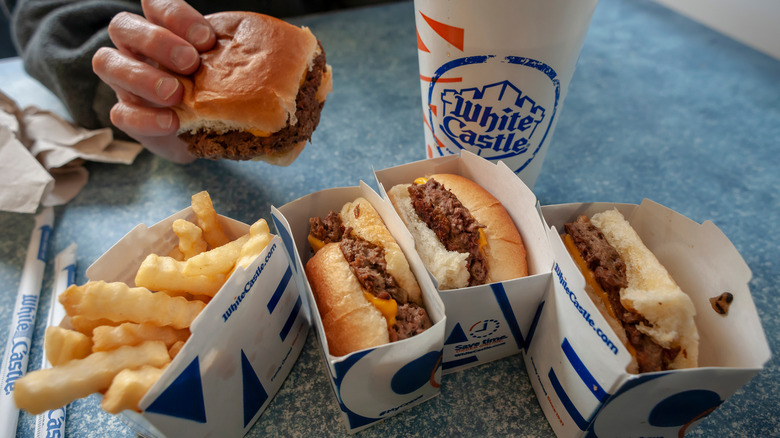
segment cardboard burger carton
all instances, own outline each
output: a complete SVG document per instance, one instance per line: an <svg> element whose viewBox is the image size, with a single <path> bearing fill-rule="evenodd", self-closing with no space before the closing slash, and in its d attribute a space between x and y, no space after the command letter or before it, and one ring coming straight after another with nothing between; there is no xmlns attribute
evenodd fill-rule
<svg viewBox="0 0 780 438"><path fill-rule="evenodd" d="M280 238L276 236L247 269L238 268L190 326L191 337L140 402L141 414L125 411L121 414L129 425L140 434L151 437L174 436L243 436L260 416L280 387L300 354L310 325ZM140 224L128 233L86 270L89 280L120 281L132 286L137 269L148 253L167 254L178 242L171 226L176 219L193 219L195 214L189 207L150 227ZM219 221L228 237L234 239L248 232L250 226L220 215Z"/></svg>
<svg viewBox="0 0 780 438"><path fill-rule="evenodd" d="M464 150L460 156L451 156L419 161L374 172L380 192L386 200L388 191L397 184L409 184L417 178L436 173L456 174L470 179L483 187L500 201L508 212L521 235L526 248L529 276L502 282L448 290L440 290L439 294L446 308L447 319L444 347L443 372L447 374L519 353L526 347L531 334L534 319L542 297L549 285L553 261L545 228L539 212L536 198L529 188L503 163L494 164ZM412 239L408 231L404 228L405 239Z"/></svg>
<svg viewBox="0 0 780 438"><path fill-rule="evenodd" d="M540 208L549 227L549 239L555 258L551 282L544 295L537 325L524 358L529 376L544 413L558 437L595 436L681 436L717 407L763 368L770 357L770 351L748 287L751 272L729 239L711 221L700 224L654 202L646 200L639 205L602 203L554 205ZM573 221L579 214L591 215L612 208L619 210L679 285L691 298L696 310L695 322L700 336L698 368L631 374L625 371L632 357L585 292L585 280L567 252L559 236L565 222ZM711 305L710 299L725 291L734 295L727 315L718 314Z"/></svg>
<svg viewBox="0 0 780 438"><path fill-rule="evenodd" d="M345 425L350 432L356 432L432 398L440 393L442 346L446 321L444 307L417 254L409 237L402 234L403 224L393 211L392 206L362 181L359 187L334 188L310 194L271 211L278 232L285 244L295 276L311 310L311 320L317 334L324 361ZM431 328L408 339L354 352L343 356L335 356L330 353L324 329L311 288L304 271L307 261L313 255L307 239L309 232L309 217L323 217L330 211L339 212L345 203L353 201L361 196L372 204L403 251L422 290L424 305L433 323Z"/></svg>

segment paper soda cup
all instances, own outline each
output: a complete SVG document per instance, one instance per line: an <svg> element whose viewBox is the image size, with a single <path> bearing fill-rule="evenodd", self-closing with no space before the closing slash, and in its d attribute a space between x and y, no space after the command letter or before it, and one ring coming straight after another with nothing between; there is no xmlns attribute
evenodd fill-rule
<svg viewBox="0 0 780 438"><path fill-rule="evenodd" d="M565 96L596 5L598 0L493 0L482 2L470 0L414 0L415 15L427 158L460 153L463 148L491 161L501 160L517 174L529 188L533 188L558 119Z"/></svg>

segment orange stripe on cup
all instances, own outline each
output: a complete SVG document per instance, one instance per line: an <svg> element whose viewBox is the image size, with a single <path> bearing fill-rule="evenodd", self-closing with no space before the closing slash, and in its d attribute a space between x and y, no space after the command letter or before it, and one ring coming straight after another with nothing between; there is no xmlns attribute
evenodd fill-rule
<svg viewBox="0 0 780 438"><path fill-rule="evenodd" d="M417 33L417 46L419 50L430 53L430 51L425 45L420 36L418 30Z"/></svg>
<svg viewBox="0 0 780 438"><path fill-rule="evenodd" d="M444 148L446 147L436 136L433 132L425 113L423 109L423 118L425 126L430 130L433 135L437 148ZM429 105L434 115L436 114L437 110L437 106L433 105ZM431 146L427 144L429 153L429 159L432 155Z"/></svg>
<svg viewBox="0 0 780 438"><path fill-rule="evenodd" d="M461 51L464 49L464 28L455 27L435 20L420 12L422 16L431 28L440 36L449 43Z"/></svg>

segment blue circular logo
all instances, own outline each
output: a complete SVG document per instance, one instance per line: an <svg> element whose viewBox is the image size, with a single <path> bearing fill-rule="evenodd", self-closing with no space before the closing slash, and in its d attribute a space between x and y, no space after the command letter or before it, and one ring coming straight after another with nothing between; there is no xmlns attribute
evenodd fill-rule
<svg viewBox="0 0 780 438"><path fill-rule="evenodd" d="M474 338L479 339L488 337L492 335L499 329L500 325L498 321L494 319L488 319L479 321L470 327L469 331L469 335Z"/></svg>
<svg viewBox="0 0 780 438"><path fill-rule="evenodd" d="M490 160L498 160L511 157L522 156L521 164L512 170L519 172L527 166L541 149L552 127L560 98L560 84L557 74L549 65L530 58L511 56L498 58L494 55L481 55L456 59L442 65L431 78L427 97L430 104L427 113L428 122L439 145L455 153L460 149L465 149ZM533 91L538 94L540 80L551 87L553 98L528 94L531 86L520 85L508 79L490 80L486 83L465 85L445 80L438 81L445 74L458 76L460 69L494 69L497 64L514 66L532 74L537 85ZM444 155L443 150L438 150L440 155ZM437 116L438 123L433 120Z"/></svg>

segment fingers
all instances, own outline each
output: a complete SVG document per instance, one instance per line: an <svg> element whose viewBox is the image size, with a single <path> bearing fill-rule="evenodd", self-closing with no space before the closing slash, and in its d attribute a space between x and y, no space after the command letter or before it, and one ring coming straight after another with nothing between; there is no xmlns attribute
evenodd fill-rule
<svg viewBox="0 0 780 438"><path fill-rule="evenodd" d="M168 160L176 163L185 164L194 161L195 157L188 152L187 148L187 144L174 136L164 137L142 137L135 137L135 139L151 152Z"/></svg>
<svg viewBox="0 0 780 438"><path fill-rule="evenodd" d="M190 163L196 158L187 151L187 145L176 136L176 132L179 126L178 118L173 111L167 108L153 108L138 106L125 102L121 100L113 107L110 114L112 123L153 153L176 163Z"/></svg>
<svg viewBox="0 0 780 438"><path fill-rule="evenodd" d="M143 62L126 55L114 49L104 47L98 50L93 58L93 70L100 78L119 94L122 91L132 94L153 105L162 106L176 105L181 100L183 93L183 87L176 77L155 68ZM141 102L133 99L134 104Z"/></svg>
<svg viewBox="0 0 780 438"><path fill-rule="evenodd" d="M203 16L183 0L141 0L145 17L125 12L117 14L109 25L109 36L117 48L100 48L93 57L93 71L116 92L119 102L111 110L110 117L113 124L156 154L180 163L191 162L194 158L187 152L186 144L175 136L179 126L178 116L169 107L180 102L185 88L173 74L189 75L196 71L200 62L200 53L214 47L216 36L214 31Z"/></svg>
<svg viewBox="0 0 780 438"><path fill-rule="evenodd" d="M110 114L111 122L118 128L131 136L161 136L172 135L176 133L179 127L179 121L174 111L168 108L154 108L145 106L141 106L121 100L112 108Z"/></svg>
<svg viewBox="0 0 780 438"><path fill-rule="evenodd" d="M169 30L149 22L142 17L131 13L125 12L116 15L109 24L109 36L119 51L132 56L139 60L149 59L170 70L182 74L191 74L197 69L199 62L199 53L189 42Z"/></svg>
<svg viewBox="0 0 780 438"><path fill-rule="evenodd" d="M170 30L174 34L182 38L191 44L200 52L206 51L215 45L216 37L214 31L203 16L191 6L182 0L142 0L142 7L145 15L150 22Z"/></svg>

